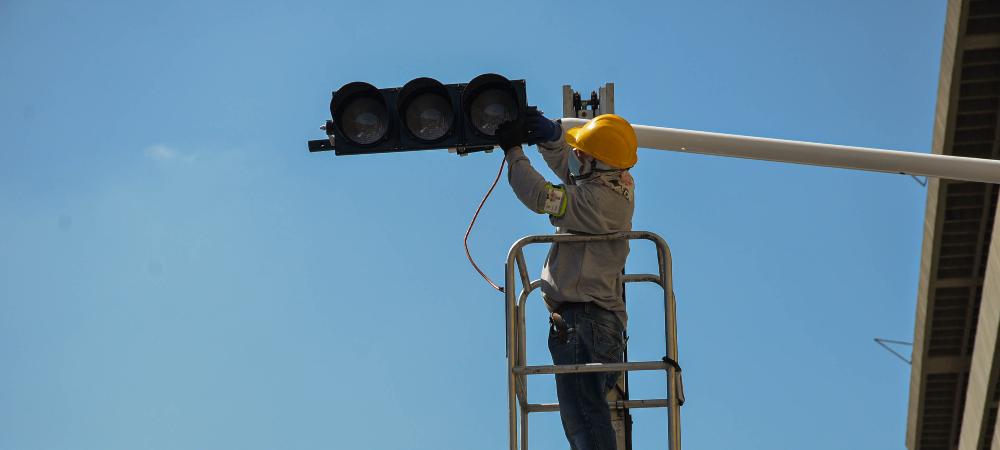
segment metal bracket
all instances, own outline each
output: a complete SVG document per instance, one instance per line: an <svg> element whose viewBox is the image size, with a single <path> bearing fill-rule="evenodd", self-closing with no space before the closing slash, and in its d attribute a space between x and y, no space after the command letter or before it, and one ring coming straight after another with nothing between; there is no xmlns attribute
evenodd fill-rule
<svg viewBox="0 0 1000 450"><path fill-rule="evenodd" d="M468 147L448 148L448 153L455 153L459 156L463 157L475 152L479 152L492 153L497 146L488 146Z"/></svg>
<svg viewBox="0 0 1000 450"><path fill-rule="evenodd" d="M584 119L591 119L602 114L614 113L614 83L606 83L605 86L601 87L596 91L591 91L589 99L584 100L581 96L579 92L573 90L570 85L563 85L563 117L572 117Z"/></svg>
<svg viewBox="0 0 1000 450"><path fill-rule="evenodd" d="M328 120L318 128L326 133L329 139L323 140L312 140L308 141L308 148L310 152L330 151L335 150L335 136L332 134L334 129L332 121Z"/></svg>

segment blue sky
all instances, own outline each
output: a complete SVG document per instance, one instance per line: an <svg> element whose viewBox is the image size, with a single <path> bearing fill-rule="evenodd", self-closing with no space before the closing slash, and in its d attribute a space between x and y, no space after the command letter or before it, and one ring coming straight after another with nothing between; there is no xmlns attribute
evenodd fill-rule
<svg viewBox="0 0 1000 450"><path fill-rule="evenodd" d="M321 138L331 90L356 79L391 88L423 75L454 84L488 71L527 80L529 101L557 114L563 83L588 92L607 81L616 82L617 111L633 123L924 152L929 151L945 8L944 1L578 2L73 2L0 1L0 422L0 449L317 449L502 449L506 444L503 301L468 265L461 245L464 228L500 162L499 152L460 158L442 151L337 158L306 152L305 140ZM639 150L635 228L658 232L674 251L681 359L688 402L682 410L685 447L703 449L903 449L910 368L873 343L873 337L911 340L926 190L909 177ZM511 242L524 235L551 232L547 220L524 209L503 184L483 210L471 250L495 279ZM632 359L662 357L661 309L654 288L630 290ZM664 411L636 411L635 448L661 447L666 437ZM529 363L546 363L545 315L537 297L529 310ZM532 417L532 448L566 448L556 415ZM639 374L632 377L634 396L662 396L662 377ZM629 269L650 272L655 261L652 250L636 244ZM553 401L551 378L532 383L531 400ZM528 258L538 267L542 248Z"/></svg>

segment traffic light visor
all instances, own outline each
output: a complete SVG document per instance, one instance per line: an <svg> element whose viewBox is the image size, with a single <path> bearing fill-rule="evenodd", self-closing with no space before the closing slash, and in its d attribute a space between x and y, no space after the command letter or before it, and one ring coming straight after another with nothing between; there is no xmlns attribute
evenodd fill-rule
<svg viewBox="0 0 1000 450"><path fill-rule="evenodd" d="M448 92L444 85L437 81L429 78L418 78L406 84L400 93L399 100L399 108L405 130L414 137L422 141L429 142L438 140L451 133L455 123L454 109Z"/></svg>
<svg viewBox="0 0 1000 450"><path fill-rule="evenodd" d="M504 77L494 74L484 74L472 80L465 89L464 108L467 118L476 131L486 136L493 136L500 124L517 118L519 108L511 82Z"/></svg>
<svg viewBox="0 0 1000 450"><path fill-rule="evenodd" d="M360 82L355 82L344 86L335 94L331 103L331 111L333 120L338 132L338 137L344 138L357 145L372 145L384 139L389 131L389 112L385 100L379 91L372 85Z"/></svg>

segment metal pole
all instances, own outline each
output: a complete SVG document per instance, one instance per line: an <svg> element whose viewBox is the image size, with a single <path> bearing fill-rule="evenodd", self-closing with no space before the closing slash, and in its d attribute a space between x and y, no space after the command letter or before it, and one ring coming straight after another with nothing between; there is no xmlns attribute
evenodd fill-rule
<svg viewBox="0 0 1000 450"><path fill-rule="evenodd" d="M507 360L509 425L509 450L517 450L518 445L517 438L518 431L516 402L515 381L513 370L517 352L515 330L516 325L515 296L514 262L509 257L505 269L505 281L504 285L506 308L505 306L506 320Z"/></svg>
<svg viewBox="0 0 1000 450"><path fill-rule="evenodd" d="M521 450L528 450L528 413L530 412L523 408L520 410L521 424Z"/></svg>
<svg viewBox="0 0 1000 450"><path fill-rule="evenodd" d="M517 357L515 361L515 365L520 367L526 365L526 336L525 317L526 301L528 293L527 289L530 287L530 281L526 276L523 282L527 283L522 288L523 293L516 303L515 325L517 333ZM529 445L528 440L528 427L529 423L528 418L529 411L524 407L520 405L521 429L521 446L520 450L527 450ZM528 404L528 385L526 375L515 375L515 382L521 386L524 404ZM527 273L522 250L518 250L515 260L519 270L523 274Z"/></svg>
<svg viewBox="0 0 1000 450"><path fill-rule="evenodd" d="M812 165L923 176L1000 184L1000 160L986 159L847 146L716 133L640 125L633 125L637 136L639 147L653 149ZM563 118L564 128L582 126L587 120L573 118Z"/></svg>
<svg viewBox="0 0 1000 450"><path fill-rule="evenodd" d="M667 370L669 378L669 397L671 406L669 408L670 444L669 442L670 450L681 450L681 419L680 415L681 399L682 394L681 392L680 375L675 367L671 366ZM666 314L668 314L672 325L670 331L670 352L671 356L675 361L679 361L677 338L676 303L672 290L668 293L670 307Z"/></svg>
<svg viewBox="0 0 1000 450"><path fill-rule="evenodd" d="M678 353L676 326L676 311L672 285L672 259L668 249L662 240L656 240L661 283L664 293L664 313L665 335L667 356L678 362ZM666 369L669 406L667 409L668 427L668 450L681 450L680 403L676 369L671 365Z"/></svg>

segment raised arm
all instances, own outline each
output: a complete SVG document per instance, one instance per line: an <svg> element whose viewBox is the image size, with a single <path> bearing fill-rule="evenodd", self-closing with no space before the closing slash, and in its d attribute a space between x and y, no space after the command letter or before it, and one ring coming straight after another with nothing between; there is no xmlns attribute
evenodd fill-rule
<svg viewBox="0 0 1000 450"><path fill-rule="evenodd" d="M544 160L562 182L568 185L572 183L569 174L569 161L571 148L566 143L560 120L553 121L548 119L535 107L529 107L526 113L525 123L528 133L527 144L536 144Z"/></svg>
<svg viewBox="0 0 1000 450"><path fill-rule="evenodd" d="M583 186L563 185L553 185L535 170L519 145L515 146L504 152L509 166L508 180L518 199L527 207L536 213L549 215L551 223L557 227L575 232L599 234L630 230L633 204L630 199L600 184L592 183Z"/></svg>
<svg viewBox="0 0 1000 450"><path fill-rule="evenodd" d="M530 107L524 117L500 125L496 132L508 163L508 179L518 199L532 211L542 214L549 214L557 227L566 227L589 233L606 233L630 226L630 223L621 223L616 214L606 217L598 212L609 203L607 198L591 188L583 189L573 185L569 172L569 161L571 148L567 143L559 121L549 121L535 107ZM537 144L544 159L564 184L551 184L533 167L523 151L522 143ZM625 209L619 205L611 210Z"/></svg>
<svg viewBox="0 0 1000 450"><path fill-rule="evenodd" d="M528 159L524 154L522 147L518 145L507 150L505 154L508 164L508 180L517 198L527 207L533 211L540 214L561 215L565 212L566 204L565 187L547 182L544 177L535 170Z"/></svg>
<svg viewBox="0 0 1000 450"><path fill-rule="evenodd" d="M555 141L541 142L538 143L538 150L547 164L563 183L568 185L572 183L569 170L569 159L572 148L566 143L565 136L561 129L561 125L558 120L553 122L558 129L558 137Z"/></svg>

